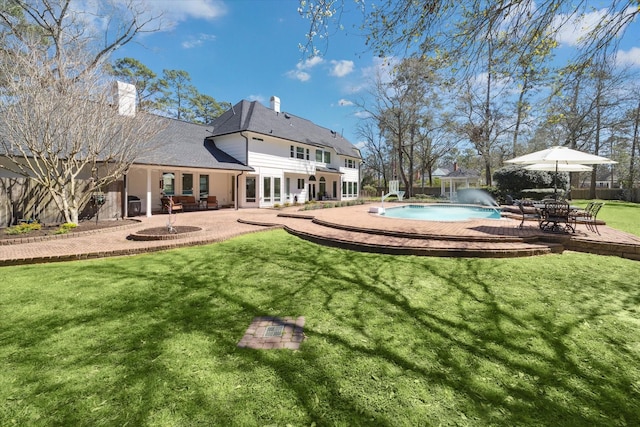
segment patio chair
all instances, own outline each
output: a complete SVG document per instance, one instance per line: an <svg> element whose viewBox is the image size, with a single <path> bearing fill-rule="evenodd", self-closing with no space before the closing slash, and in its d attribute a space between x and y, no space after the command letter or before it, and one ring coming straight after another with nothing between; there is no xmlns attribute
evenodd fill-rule
<svg viewBox="0 0 640 427"><path fill-rule="evenodd" d="M595 233L600 234L597 225L597 216L600 210L604 204L603 202L590 202L587 206L584 211L579 212L574 219L574 223L580 222L585 224L588 230Z"/></svg>
<svg viewBox="0 0 640 427"><path fill-rule="evenodd" d="M522 218L521 222L518 227L518 228L522 229L524 225L525 220L534 220L538 221L538 225L539 223L540 225L541 217L535 210L531 210L527 211L522 201L517 201L517 204L522 216Z"/></svg>
<svg viewBox="0 0 640 427"><path fill-rule="evenodd" d="M207 200L207 209L219 209L219 205L216 196L208 196L206 200Z"/></svg>
<svg viewBox="0 0 640 427"><path fill-rule="evenodd" d="M578 209L570 212L570 216L573 224L576 228L578 223L585 223L585 225L590 218L592 207L593 209L594 202L589 202L584 209Z"/></svg>
<svg viewBox="0 0 640 427"><path fill-rule="evenodd" d="M171 209L171 212L176 212L184 210L182 204L173 200L173 197L162 197L161 199L162 209L163 213L168 213Z"/></svg>

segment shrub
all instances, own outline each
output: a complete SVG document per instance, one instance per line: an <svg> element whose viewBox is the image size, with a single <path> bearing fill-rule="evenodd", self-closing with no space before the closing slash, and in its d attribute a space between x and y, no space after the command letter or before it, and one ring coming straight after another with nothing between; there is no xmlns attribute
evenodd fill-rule
<svg viewBox="0 0 640 427"><path fill-rule="evenodd" d="M26 222L7 228L5 231L6 234L12 235L16 235L25 234L35 230L41 230L41 224L37 222Z"/></svg>
<svg viewBox="0 0 640 427"><path fill-rule="evenodd" d="M363 192L366 196L371 197L375 197L378 193L378 189L372 185L365 185L362 189Z"/></svg>
<svg viewBox="0 0 640 427"><path fill-rule="evenodd" d="M518 165L509 165L496 170L493 175L493 179L496 184L501 196L508 194L516 198L520 197L522 191L526 189L554 188L554 182L555 172L535 171L529 171ZM557 188L561 189L565 188L568 183L568 177L567 173L558 173L556 182Z"/></svg>
<svg viewBox="0 0 640 427"><path fill-rule="evenodd" d="M55 234L65 234L69 232L71 230L77 227L77 224L73 223L64 223L60 225L60 227L56 230Z"/></svg>

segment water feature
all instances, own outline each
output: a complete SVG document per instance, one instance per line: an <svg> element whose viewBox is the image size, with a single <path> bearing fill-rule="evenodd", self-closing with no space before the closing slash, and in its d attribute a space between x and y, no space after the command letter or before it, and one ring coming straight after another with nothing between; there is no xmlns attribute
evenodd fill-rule
<svg viewBox="0 0 640 427"><path fill-rule="evenodd" d="M479 189L469 188L458 191L458 198L457 202L467 204L474 204L485 205L495 207L499 207L499 204L493 199L489 193L483 190Z"/></svg>

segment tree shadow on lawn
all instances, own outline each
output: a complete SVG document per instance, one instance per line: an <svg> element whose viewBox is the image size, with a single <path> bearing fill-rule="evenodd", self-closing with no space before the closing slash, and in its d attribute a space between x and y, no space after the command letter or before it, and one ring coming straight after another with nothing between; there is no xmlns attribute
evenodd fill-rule
<svg viewBox="0 0 640 427"><path fill-rule="evenodd" d="M601 336L607 330L583 328L614 314L615 304L603 307L588 296L607 292L601 285L574 278L563 285L562 293L530 282L526 288L496 282L488 260L380 256L325 248L280 233L263 240L249 239L140 257L135 260L91 262L96 281L86 287L104 290L104 296L78 297L75 310L37 319L25 326L35 332L23 342L22 360L11 363L31 371L21 398L50 422L65 424L109 424L197 423L234 425L291 424L410 425L423 422L477 424L608 425L640 419L640 413L633 395L638 390L634 372L621 372L620 367L635 360L620 338ZM287 350L262 351L236 348L252 318L265 315L306 317L305 332L308 338L297 353ZM600 347L584 347L574 337L586 334L607 343L604 354ZM640 291L630 287L619 291L636 302ZM77 375L65 379L67 370ZM67 345L70 355L61 354Z"/></svg>

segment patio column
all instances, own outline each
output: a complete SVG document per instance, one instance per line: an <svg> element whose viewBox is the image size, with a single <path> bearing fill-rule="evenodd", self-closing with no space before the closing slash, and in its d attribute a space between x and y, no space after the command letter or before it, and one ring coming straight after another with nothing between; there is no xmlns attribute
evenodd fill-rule
<svg viewBox="0 0 640 427"><path fill-rule="evenodd" d="M152 215L152 190L151 173L151 169L147 169L146 172L147 172L146 181L147 186L146 201L146 217L151 217Z"/></svg>

